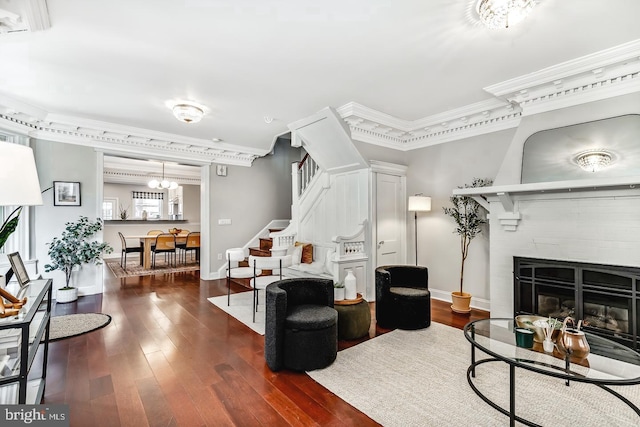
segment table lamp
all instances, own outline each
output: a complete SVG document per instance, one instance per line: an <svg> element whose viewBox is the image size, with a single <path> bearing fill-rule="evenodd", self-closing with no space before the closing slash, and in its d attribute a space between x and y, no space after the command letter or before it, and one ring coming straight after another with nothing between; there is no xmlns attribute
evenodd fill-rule
<svg viewBox="0 0 640 427"><path fill-rule="evenodd" d="M417 238L417 212L427 212L431 211L431 198L423 195L420 193L409 197L408 207L408 211L414 212L415 232L415 247L416 267L418 264L418 256L417 249L418 245Z"/></svg>

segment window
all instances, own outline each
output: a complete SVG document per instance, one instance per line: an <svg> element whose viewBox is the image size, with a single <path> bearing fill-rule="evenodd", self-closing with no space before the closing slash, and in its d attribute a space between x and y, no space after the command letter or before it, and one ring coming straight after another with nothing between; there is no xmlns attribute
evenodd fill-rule
<svg viewBox="0 0 640 427"><path fill-rule="evenodd" d="M102 206L102 220L112 220L117 219L118 213L117 214L118 206L118 198L104 198Z"/></svg>
<svg viewBox="0 0 640 427"><path fill-rule="evenodd" d="M132 192L133 204L133 217L137 219L143 219L143 211L146 211L148 219L158 219L162 218L163 213L164 193L146 192L139 192L136 191Z"/></svg>

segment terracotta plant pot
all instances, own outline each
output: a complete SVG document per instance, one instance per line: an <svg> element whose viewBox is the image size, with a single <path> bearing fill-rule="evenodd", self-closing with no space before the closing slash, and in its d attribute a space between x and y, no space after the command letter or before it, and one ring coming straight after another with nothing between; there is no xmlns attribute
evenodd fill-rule
<svg viewBox="0 0 640 427"><path fill-rule="evenodd" d="M471 294L463 292L456 292L451 292L452 298L452 302L451 309L456 313L466 314L470 313L471 309L470 308Z"/></svg>

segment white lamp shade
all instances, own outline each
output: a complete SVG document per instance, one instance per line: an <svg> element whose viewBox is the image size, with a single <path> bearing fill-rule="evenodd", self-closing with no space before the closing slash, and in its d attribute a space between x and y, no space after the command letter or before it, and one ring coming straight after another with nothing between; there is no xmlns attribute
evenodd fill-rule
<svg viewBox="0 0 640 427"><path fill-rule="evenodd" d="M0 158L2 161L0 168L0 206L18 206L43 205L40 185L32 149L22 145L4 142L0 142Z"/></svg>
<svg viewBox="0 0 640 427"><path fill-rule="evenodd" d="M408 210L412 212L426 212L431 211L431 198L426 196L421 196L418 195L409 197Z"/></svg>

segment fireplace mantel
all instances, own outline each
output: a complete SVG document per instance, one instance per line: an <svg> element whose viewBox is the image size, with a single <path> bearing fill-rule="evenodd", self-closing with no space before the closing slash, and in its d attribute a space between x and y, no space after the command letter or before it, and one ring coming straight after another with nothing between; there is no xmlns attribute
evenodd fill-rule
<svg viewBox="0 0 640 427"><path fill-rule="evenodd" d="M498 200L501 204L504 210L499 216L500 221L504 229L510 231L515 231L521 217L513 197L517 195L538 194L545 193L549 194L587 192L609 190L636 190L640 196L640 176L631 176L629 177L601 178L518 184L502 185L472 188L460 188L452 190L454 195L471 196L490 213L491 210L489 201Z"/></svg>

